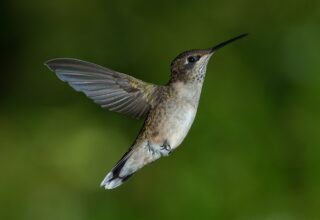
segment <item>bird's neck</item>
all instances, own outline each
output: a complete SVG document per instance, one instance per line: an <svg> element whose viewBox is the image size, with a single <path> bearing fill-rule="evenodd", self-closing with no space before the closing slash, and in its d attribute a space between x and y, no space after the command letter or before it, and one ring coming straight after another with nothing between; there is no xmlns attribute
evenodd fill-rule
<svg viewBox="0 0 320 220"><path fill-rule="evenodd" d="M201 82L196 81L190 82L176 81L174 82L168 84L170 85L168 85L173 94L177 97L181 98L186 99L191 102L192 102L196 105L198 104L202 88L203 83Z"/></svg>

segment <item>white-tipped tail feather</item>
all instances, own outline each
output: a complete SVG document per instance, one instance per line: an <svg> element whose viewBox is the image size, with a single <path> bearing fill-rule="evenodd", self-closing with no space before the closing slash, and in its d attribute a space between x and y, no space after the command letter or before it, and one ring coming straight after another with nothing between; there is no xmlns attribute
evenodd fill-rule
<svg viewBox="0 0 320 220"><path fill-rule="evenodd" d="M118 177L119 178L113 178L113 173L111 172L109 172L102 182L100 186L105 188L106 189L111 189L115 188L119 186L123 183L123 180L122 179Z"/></svg>
<svg viewBox="0 0 320 220"><path fill-rule="evenodd" d="M101 187L103 187L106 189L112 189L118 187L134 174L137 171L147 164L152 162L161 157L163 151L167 154L169 153L165 150L156 150L150 145L145 141L143 145L136 148L131 148L120 160L112 169L107 175L101 183Z"/></svg>
<svg viewBox="0 0 320 220"><path fill-rule="evenodd" d="M130 149L127 153L125 153L121 159L118 162L106 176L102 182L100 187L104 187L106 189L111 189L115 188L119 186L129 178L135 171L136 170L130 169L130 167L127 163L129 159L132 154L133 150Z"/></svg>

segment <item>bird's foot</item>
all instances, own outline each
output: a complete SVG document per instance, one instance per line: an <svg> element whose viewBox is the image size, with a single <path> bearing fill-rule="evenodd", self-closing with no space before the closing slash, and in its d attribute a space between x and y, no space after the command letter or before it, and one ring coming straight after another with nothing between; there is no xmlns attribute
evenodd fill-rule
<svg viewBox="0 0 320 220"><path fill-rule="evenodd" d="M149 151L153 156L155 154L155 150L154 149L151 145L149 141L147 141L148 152Z"/></svg>
<svg viewBox="0 0 320 220"><path fill-rule="evenodd" d="M166 139L161 147L160 145L160 149L162 150L166 150L168 155L171 153L171 147L167 140Z"/></svg>

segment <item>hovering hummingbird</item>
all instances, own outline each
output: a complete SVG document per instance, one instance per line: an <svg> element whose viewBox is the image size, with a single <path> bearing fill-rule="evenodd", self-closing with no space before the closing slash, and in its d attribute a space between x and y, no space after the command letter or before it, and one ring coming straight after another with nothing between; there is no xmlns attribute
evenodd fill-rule
<svg viewBox="0 0 320 220"><path fill-rule="evenodd" d="M107 189L112 189L120 185L136 172L144 166L158 159L163 156L167 156L182 143L188 132L194 120L196 114L203 83L206 71L206 67L210 58L217 50L234 41L247 36L247 34L243 34L208 49L199 49L186 51L177 56L171 63L171 77L168 83L164 86L160 86L144 82L131 76L88 62L69 58L58 58L47 61L45 65L57 75L61 80L66 82L77 91L81 91L96 103L109 110L125 114L137 118L142 118L146 116L144 124L139 134L133 144L106 176L100 185Z"/></svg>

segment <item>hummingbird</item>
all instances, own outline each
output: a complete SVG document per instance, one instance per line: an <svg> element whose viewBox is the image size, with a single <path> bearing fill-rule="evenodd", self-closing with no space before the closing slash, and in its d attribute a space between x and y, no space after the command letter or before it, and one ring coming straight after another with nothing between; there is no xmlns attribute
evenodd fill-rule
<svg viewBox="0 0 320 220"><path fill-rule="evenodd" d="M205 77L207 65L212 55L216 53L219 49L230 43L247 36L247 34L242 34L208 49L194 49L183 52L174 59L171 64L171 77L167 84L163 85L156 85L142 81L129 75L85 61L71 58L58 58L50 60L44 63L48 68L56 74L58 78L67 83L77 91L82 92L100 106L109 110L124 114L138 119L145 118L143 126L134 142L128 150L115 165L102 181L101 186L107 189L112 189L118 187L136 172L146 165L151 163L163 156L167 156L180 145L188 133L195 118L202 88Z"/></svg>

